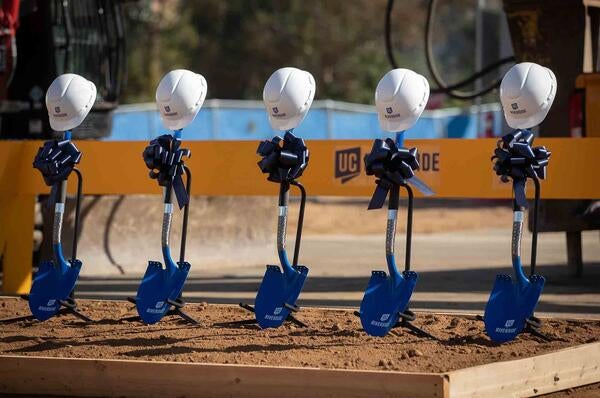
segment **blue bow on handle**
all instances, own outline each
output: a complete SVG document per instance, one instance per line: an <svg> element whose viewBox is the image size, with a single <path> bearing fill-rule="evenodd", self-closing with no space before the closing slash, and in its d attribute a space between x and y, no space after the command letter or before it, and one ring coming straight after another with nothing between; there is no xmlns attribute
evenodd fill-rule
<svg viewBox="0 0 600 398"><path fill-rule="evenodd" d="M546 170L551 153L544 147L531 147L534 139L532 132L527 130L518 130L506 135L499 140L492 159L494 163L494 170L504 183L513 180L514 202L514 212L512 236L512 265L516 280L515 282L510 275L503 274L497 275L485 309L484 320L486 332L493 341L500 342L510 341L523 331L527 323L531 320L545 283L545 277L535 274L535 268L537 244L537 216L540 197L540 187L539 180L546 178ZM521 240L524 221L524 211L527 207L527 201L525 191L527 178L533 179L535 186L535 194L532 245L531 254L530 277L526 276L521 263Z"/></svg>
<svg viewBox="0 0 600 398"><path fill-rule="evenodd" d="M73 169L81 160L82 154L71 140L71 136L70 132L65 132L65 138L61 140L53 140L45 142L43 146L39 148L33 162L33 167L39 170L43 178L46 185L51 187L50 198L45 205L50 208L56 200L58 192L59 183L68 179Z"/></svg>
<svg viewBox="0 0 600 398"><path fill-rule="evenodd" d="M39 148L33 163L33 167L39 170L42 175L46 185L51 186L68 178L73 169L80 161L82 154L69 138L64 140L54 140L45 142L43 146Z"/></svg>
<svg viewBox="0 0 600 398"><path fill-rule="evenodd" d="M503 182L507 182L512 179L516 204L521 207L527 207L527 202L525 191L525 183L527 178L538 178L542 180L546 178L546 171L551 153L544 146L532 147L534 136L532 132L528 130L518 130L504 136L499 140L492 159L494 162L494 169L496 174L500 176Z"/></svg>
<svg viewBox="0 0 600 398"><path fill-rule="evenodd" d="M377 178L376 182L377 186L371 199L368 209L378 209L382 207L389 192L392 187L397 186L404 185L408 183L414 186L426 195L433 195L434 193L431 189L415 176L415 170L419 170L418 153L416 148L409 149L398 147L392 138L387 138L386 140L376 139L374 142L370 153L365 156L365 166L367 175L373 175Z"/></svg>
<svg viewBox="0 0 600 398"><path fill-rule="evenodd" d="M177 137L166 134L153 139L143 152L143 158L146 165L150 170L149 175L151 179L156 179L160 186L165 187L172 185L180 210L189 202L189 196L185 188L182 177L184 171L184 167L183 163L184 157L191 157L191 150L180 148L181 144L181 140Z"/></svg>
<svg viewBox="0 0 600 398"><path fill-rule="evenodd" d="M294 181L300 177L307 166L309 159L309 152L303 139L295 136L290 132L286 132L283 138L276 136L270 140L261 141L257 149L257 154L263 158L257 163L262 172L269 175L267 180L278 183Z"/></svg>

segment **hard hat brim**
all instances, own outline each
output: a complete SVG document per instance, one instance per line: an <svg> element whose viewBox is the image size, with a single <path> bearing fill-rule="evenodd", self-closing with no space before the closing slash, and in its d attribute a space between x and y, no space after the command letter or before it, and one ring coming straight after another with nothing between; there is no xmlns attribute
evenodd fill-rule
<svg viewBox="0 0 600 398"><path fill-rule="evenodd" d="M382 114L378 112L378 118L381 128L385 131L395 133L400 131L407 130L413 126L421 116L421 113L412 116L408 118L404 118L400 121L389 120L385 118Z"/></svg>
<svg viewBox="0 0 600 398"><path fill-rule="evenodd" d="M173 130L180 130L186 127L192 123L200 109L199 106L197 112L187 114L183 117L171 120L164 117L161 113L161 119L166 129Z"/></svg>
<svg viewBox="0 0 600 398"><path fill-rule="evenodd" d="M516 129L529 129L539 125L543 122L547 115L551 107L552 103L549 103L533 115L529 117L525 118L515 118L509 113L505 111L504 113L505 119L509 127Z"/></svg>

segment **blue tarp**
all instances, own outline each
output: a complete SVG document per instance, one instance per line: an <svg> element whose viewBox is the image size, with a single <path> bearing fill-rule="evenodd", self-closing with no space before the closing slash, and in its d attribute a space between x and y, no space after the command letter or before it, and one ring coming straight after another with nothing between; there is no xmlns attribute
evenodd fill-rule
<svg viewBox="0 0 600 398"><path fill-rule="evenodd" d="M243 101L231 101L235 103L225 106L215 101L213 105L202 109L190 126L186 127L184 134L186 140L259 140L269 138L278 133L270 128L264 108L251 101L251 106L243 105ZM313 107L296 132L305 139L374 139L388 134L381 130L373 107L357 105L336 107L336 103L331 101L325 106ZM474 138L485 136L500 136L504 130L502 112L496 104L485 106L479 114L469 110L461 110L455 109L426 112L406 134L406 138ZM106 140L138 140L147 141L166 131L161 122L157 111L150 105L133 106L129 105L114 111L112 133ZM477 116L481 116L481 134L477 133ZM354 111L352 107L362 107L368 110Z"/></svg>

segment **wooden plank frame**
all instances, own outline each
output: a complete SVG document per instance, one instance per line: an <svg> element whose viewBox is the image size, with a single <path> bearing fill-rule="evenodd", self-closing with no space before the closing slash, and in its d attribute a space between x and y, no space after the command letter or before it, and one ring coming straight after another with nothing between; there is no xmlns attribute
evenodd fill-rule
<svg viewBox="0 0 600 398"><path fill-rule="evenodd" d="M413 373L390 371L345 370L218 364L184 363L153 361L82 359L0 355L0 393L120 397L254 397L258 398L303 397L365 397L430 398L503 397L529 397L593 383L600 382L600 341L528 358L488 364L444 373Z"/></svg>

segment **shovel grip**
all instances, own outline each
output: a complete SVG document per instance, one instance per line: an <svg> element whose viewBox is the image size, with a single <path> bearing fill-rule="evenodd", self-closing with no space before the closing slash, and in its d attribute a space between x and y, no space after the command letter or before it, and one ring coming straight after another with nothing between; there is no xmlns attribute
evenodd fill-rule
<svg viewBox="0 0 600 398"><path fill-rule="evenodd" d="M61 181L58 185L59 195L59 199L55 203L54 215L53 224L53 244L61 244L62 226L64 217L66 194L66 187L67 189L66 181Z"/></svg>
<svg viewBox="0 0 600 398"><path fill-rule="evenodd" d="M524 215L524 210L515 210L513 214L513 221L512 240L511 244L512 258L513 267L518 283L522 286L526 285L528 281L523 271L521 260L521 242L523 229Z"/></svg>
<svg viewBox="0 0 600 398"><path fill-rule="evenodd" d="M277 239L277 249L279 253L285 251L286 241L287 220L288 206L279 206L278 211Z"/></svg>
<svg viewBox="0 0 600 398"><path fill-rule="evenodd" d="M164 203L164 210L162 228L161 243L162 247L169 247L170 234L173 212L173 203Z"/></svg>
<svg viewBox="0 0 600 398"><path fill-rule="evenodd" d="M161 239L161 244L163 248L168 247L169 245L171 224L172 222L173 209L172 198L172 185L168 184L165 188L164 195L164 208Z"/></svg>
<svg viewBox="0 0 600 398"><path fill-rule="evenodd" d="M277 249L279 253L284 252L285 250L286 239L287 225L288 205L289 199L289 188L290 186L288 182L283 182L280 184L279 199L277 231Z"/></svg>

